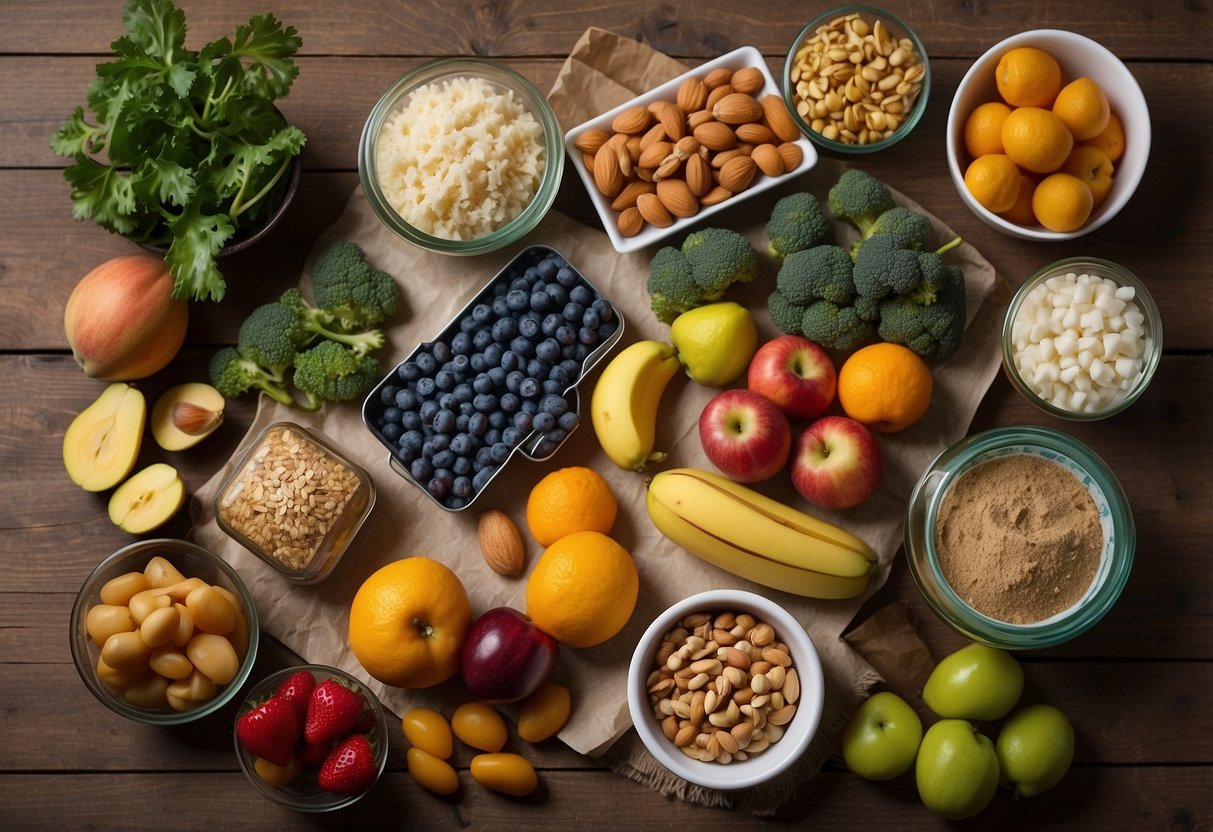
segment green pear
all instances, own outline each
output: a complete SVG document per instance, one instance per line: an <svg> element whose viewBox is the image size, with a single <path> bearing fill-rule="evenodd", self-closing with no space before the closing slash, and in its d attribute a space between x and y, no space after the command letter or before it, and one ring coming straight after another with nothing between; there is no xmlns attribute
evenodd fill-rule
<svg viewBox="0 0 1213 832"><path fill-rule="evenodd" d="M999 762L993 743L966 720L944 719L928 729L919 748L915 768L917 788L923 803L934 812L950 819L959 820L977 815L989 804L999 784Z"/></svg>
<svg viewBox="0 0 1213 832"><path fill-rule="evenodd" d="M732 301L714 303L692 309L678 316L671 324L670 339L677 349L679 361L685 366L687 374L692 380L709 387L726 387L744 374L757 348L758 334L751 312Z"/></svg>
<svg viewBox="0 0 1213 832"><path fill-rule="evenodd" d="M842 738L842 752L848 767L857 774L869 780L887 780L898 776L909 769L914 762L923 734L921 722L918 715L902 698L891 692L885 691L871 696L856 709L844 731Z"/></svg>
<svg viewBox="0 0 1213 832"><path fill-rule="evenodd" d="M1071 723L1059 709L1050 705L1036 704L1019 710L1007 719L998 736L995 748L999 759L1002 784L1014 787L1017 796L1033 797L1053 787L1064 777L1072 762L1074 750L1074 732Z"/></svg>
<svg viewBox="0 0 1213 832"><path fill-rule="evenodd" d="M970 644L946 657L934 668L923 690L923 699L930 709L940 717L977 720L993 720L1002 718L1013 708L1022 693L1024 678L1022 667L1010 654L1003 650L979 644Z"/></svg>

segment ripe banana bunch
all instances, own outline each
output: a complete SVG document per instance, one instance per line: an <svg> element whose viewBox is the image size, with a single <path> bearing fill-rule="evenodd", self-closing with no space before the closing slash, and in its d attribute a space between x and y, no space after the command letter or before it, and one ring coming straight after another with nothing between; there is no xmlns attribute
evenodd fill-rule
<svg viewBox="0 0 1213 832"><path fill-rule="evenodd" d="M630 345L616 356L604 369L593 391L591 403L592 424L602 447L612 461L622 469L640 471L649 462L664 459L666 454L653 452L659 403L665 388L680 366L674 347L667 343L653 340L643 340Z"/></svg>
<svg viewBox="0 0 1213 832"><path fill-rule="evenodd" d="M876 553L860 539L831 524L801 512L721 476L691 467L662 471L652 478L647 494L647 509L655 525L666 537L701 558L739 576L764 585L804 596L826 599L852 598L863 592L875 567Z"/></svg>

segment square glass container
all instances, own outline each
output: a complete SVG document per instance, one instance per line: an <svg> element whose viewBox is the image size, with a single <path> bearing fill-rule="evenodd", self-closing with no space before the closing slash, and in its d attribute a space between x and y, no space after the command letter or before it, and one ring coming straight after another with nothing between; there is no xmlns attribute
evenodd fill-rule
<svg viewBox="0 0 1213 832"><path fill-rule="evenodd" d="M214 502L214 514L221 529L290 580L303 584L317 583L328 576L344 554L373 507L377 493L370 475L316 432L290 422L277 422L266 427L243 455L219 491Z"/></svg>

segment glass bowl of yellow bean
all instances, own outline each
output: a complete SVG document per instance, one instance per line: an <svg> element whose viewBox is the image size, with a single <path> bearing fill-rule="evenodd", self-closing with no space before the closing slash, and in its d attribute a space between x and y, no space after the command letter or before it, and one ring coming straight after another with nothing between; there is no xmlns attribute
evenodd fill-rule
<svg viewBox="0 0 1213 832"><path fill-rule="evenodd" d="M99 702L120 716L149 725L176 725L194 721L215 713L232 699L250 675L259 643L259 621L254 601L239 574L217 555L188 541L164 538L135 542L116 551L95 567L78 592L71 614L71 652L82 681Z"/></svg>

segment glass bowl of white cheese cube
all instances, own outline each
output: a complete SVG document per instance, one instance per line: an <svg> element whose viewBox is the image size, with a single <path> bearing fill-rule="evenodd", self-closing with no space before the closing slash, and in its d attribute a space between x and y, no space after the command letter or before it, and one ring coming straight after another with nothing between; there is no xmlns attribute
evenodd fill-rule
<svg viewBox="0 0 1213 832"><path fill-rule="evenodd" d="M1129 407L1147 388L1157 368L1162 353L1163 331L1160 313L1143 281L1121 265L1095 257L1072 257L1043 267L1024 282L1010 302L1003 328L1003 365L1010 382L1027 398L1047 413L1062 419L1088 421L1107 418Z"/></svg>

